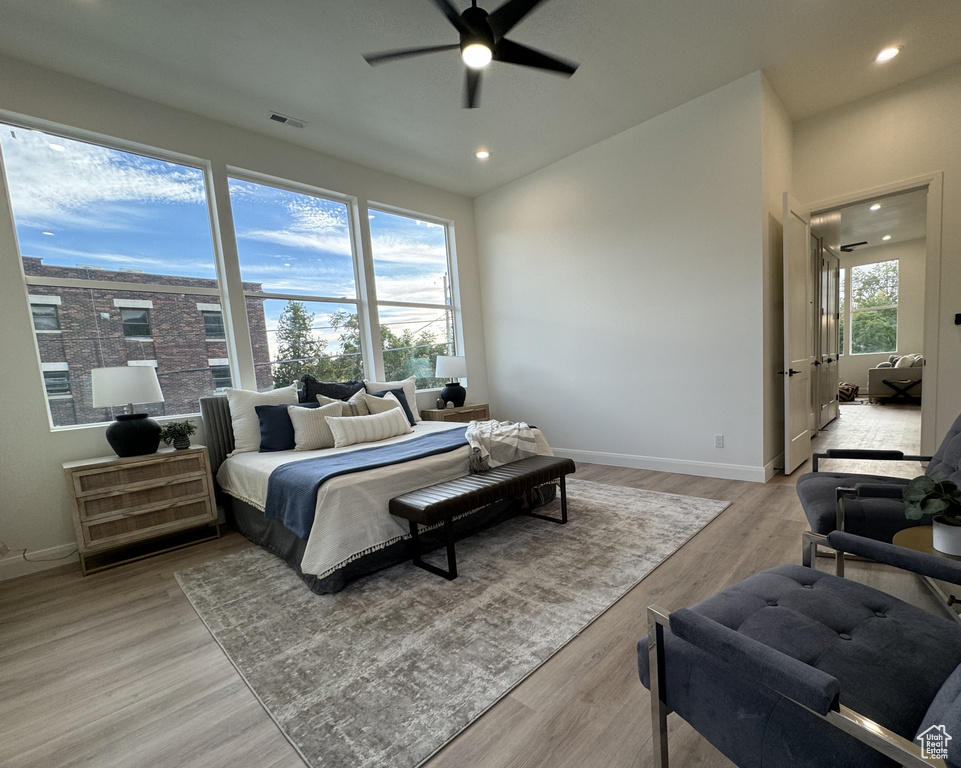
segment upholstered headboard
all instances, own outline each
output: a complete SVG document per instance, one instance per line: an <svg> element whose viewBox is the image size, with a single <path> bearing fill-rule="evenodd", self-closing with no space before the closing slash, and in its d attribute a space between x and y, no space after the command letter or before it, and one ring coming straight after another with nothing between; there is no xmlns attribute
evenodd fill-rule
<svg viewBox="0 0 961 768"><path fill-rule="evenodd" d="M200 398L200 406L212 474L215 478L220 466L226 457L234 448L233 432L227 396L211 396Z"/></svg>

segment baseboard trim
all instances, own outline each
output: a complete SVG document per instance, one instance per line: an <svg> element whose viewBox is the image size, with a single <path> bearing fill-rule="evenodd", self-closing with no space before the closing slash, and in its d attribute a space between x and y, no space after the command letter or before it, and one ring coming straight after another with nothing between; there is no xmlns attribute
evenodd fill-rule
<svg viewBox="0 0 961 768"><path fill-rule="evenodd" d="M716 478L740 480L763 483L773 476L773 461L770 467L771 476L767 467L676 460L652 457L551 447L556 455L590 463L667 472Z"/></svg>
<svg viewBox="0 0 961 768"><path fill-rule="evenodd" d="M15 548L6 556L0 560L0 581L7 580L80 561L76 553L76 543L70 543L42 550L36 550L26 553L30 560L25 560Z"/></svg>
<svg viewBox="0 0 961 768"><path fill-rule="evenodd" d="M765 482L769 481L784 467L784 455L783 452L766 464L764 468L765 474Z"/></svg>

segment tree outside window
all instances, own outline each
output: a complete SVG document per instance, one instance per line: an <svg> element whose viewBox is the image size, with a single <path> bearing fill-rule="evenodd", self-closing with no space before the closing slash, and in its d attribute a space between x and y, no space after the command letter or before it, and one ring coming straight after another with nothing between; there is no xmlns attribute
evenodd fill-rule
<svg viewBox="0 0 961 768"><path fill-rule="evenodd" d="M893 353L897 350L898 293L899 289L899 264L898 260L851 267L851 286L850 297L851 319L850 338L852 354Z"/></svg>

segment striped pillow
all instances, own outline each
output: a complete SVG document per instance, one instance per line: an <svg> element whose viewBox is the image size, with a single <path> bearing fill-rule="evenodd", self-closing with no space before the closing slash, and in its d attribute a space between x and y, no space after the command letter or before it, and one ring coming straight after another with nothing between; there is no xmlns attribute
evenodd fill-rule
<svg viewBox="0 0 961 768"><path fill-rule="evenodd" d="M352 417L336 417L328 416L326 420L334 439L334 447L340 447L363 443L379 441L391 437L408 433L413 431L402 409L398 408L392 408L382 413L373 415Z"/></svg>
<svg viewBox="0 0 961 768"><path fill-rule="evenodd" d="M335 441L325 417L340 417L344 405L339 401L315 408L307 408L296 406L288 406L288 414L294 429L295 450L300 451L314 450L334 447Z"/></svg>

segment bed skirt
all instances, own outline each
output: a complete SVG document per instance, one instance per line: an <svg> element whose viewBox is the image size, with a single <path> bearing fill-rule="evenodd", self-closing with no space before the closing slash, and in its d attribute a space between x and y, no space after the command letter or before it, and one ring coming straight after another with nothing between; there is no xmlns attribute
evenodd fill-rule
<svg viewBox="0 0 961 768"><path fill-rule="evenodd" d="M408 539L399 540L381 549L362 555L331 574L323 578L303 573L300 566L307 543L286 528L280 520L266 518L262 511L238 499L225 495L228 522L252 542L281 558L304 582L311 591L317 594L331 594L342 590L349 582L366 575L409 560L410 554ZM495 503L454 521L455 538L459 540L524 513L524 502L518 498ZM422 553L446 547L443 526L420 533ZM546 485L535 490L533 507L537 507L554 499L556 494L556 485Z"/></svg>

